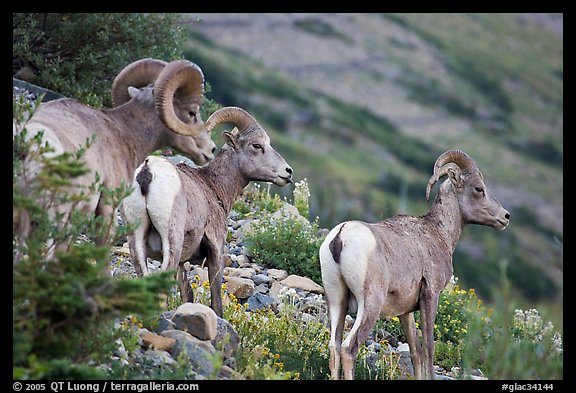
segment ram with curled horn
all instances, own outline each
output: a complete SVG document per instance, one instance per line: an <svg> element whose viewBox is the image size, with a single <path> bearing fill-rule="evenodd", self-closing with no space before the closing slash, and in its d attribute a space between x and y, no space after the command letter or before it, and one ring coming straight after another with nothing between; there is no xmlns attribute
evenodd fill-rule
<svg viewBox="0 0 576 393"><path fill-rule="evenodd" d="M228 215L233 205L250 181L262 181L284 186L292 181L292 169L283 158L271 145L268 134L249 113L239 107L225 107L216 111L206 120L205 127L210 130L223 123L235 124L235 129L223 133L225 143L216 157L205 167L193 168L183 163L175 165L164 157L150 156L137 169L134 175L134 191L124 201L121 209L125 222L137 226L136 231L128 236L128 240L132 262L138 275L149 275L147 261L149 257L162 261L161 270L176 269L182 300L192 302L193 298L184 262L201 265L205 258L209 276L212 309L222 318L221 288L223 276L223 252L228 229L227 224Z"/></svg>
<svg viewBox="0 0 576 393"><path fill-rule="evenodd" d="M54 151L47 155L54 156L67 152L75 152L94 136L94 141L82 156L88 173L75 180L75 186L91 194L86 202L77 207L86 213L102 216L107 219L116 216L112 213L116 206L110 206L105 203L98 187L94 191L89 188L98 175L101 185L111 190L131 182L134 171L150 153L165 147L172 147L191 157L196 164L203 165L213 159L216 147L211 138L210 130L204 127L200 115L200 109L204 96L204 75L196 64L186 60L177 60L169 63L154 59L141 59L127 66L117 75L112 86L112 96L115 107L110 109L95 109L74 99L64 98L42 104L24 124L13 123L14 136L25 128L29 138L43 131L43 140L53 147ZM25 241L34 225L24 210L14 211L14 230L19 233L20 241ZM32 161L28 164L27 177L20 179L23 185L34 180L42 165L37 161ZM58 206L58 212L63 214L61 222L66 222L71 209L70 205ZM108 239L96 239L99 244L105 243Z"/></svg>
<svg viewBox="0 0 576 393"><path fill-rule="evenodd" d="M332 379L339 379L342 365L344 379L353 379L356 357L359 349L379 318L399 317L409 346L416 379L434 379L434 322L436 317L439 296L453 275L452 256L465 225L470 224L486 225L502 231L509 224L510 214L496 199L484 183L483 177L474 160L461 150L449 150L440 155L436 161L426 191L427 201L434 185L444 176L448 177L440 186L436 197L428 213L422 216L397 215L377 223L369 223L362 221L347 221L339 224L331 230L321 245L319 253L323 285L326 293L330 322L330 370ZM348 310L356 313L356 319L344 342L342 338L345 318ZM413 312L420 309L421 342L417 332Z"/></svg>

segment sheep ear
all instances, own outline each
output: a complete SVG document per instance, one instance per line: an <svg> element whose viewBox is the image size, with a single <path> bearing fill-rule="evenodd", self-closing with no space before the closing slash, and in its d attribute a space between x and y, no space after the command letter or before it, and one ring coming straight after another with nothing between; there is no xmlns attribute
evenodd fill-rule
<svg viewBox="0 0 576 393"><path fill-rule="evenodd" d="M239 133L238 127L233 127L235 128L231 131L225 131L223 132L223 136L225 139L227 144L234 148L237 152L240 148Z"/></svg>
<svg viewBox="0 0 576 393"><path fill-rule="evenodd" d="M138 94L141 91L138 88L131 86L128 87L128 92L131 98L135 98Z"/></svg>
<svg viewBox="0 0 576 393"><path fill-rule="evenodd" d="M455 168L448 168L447 171L448 176L452 183L456 188L461 188L463 185L463 181L461 177L461 172Z"/></svg>

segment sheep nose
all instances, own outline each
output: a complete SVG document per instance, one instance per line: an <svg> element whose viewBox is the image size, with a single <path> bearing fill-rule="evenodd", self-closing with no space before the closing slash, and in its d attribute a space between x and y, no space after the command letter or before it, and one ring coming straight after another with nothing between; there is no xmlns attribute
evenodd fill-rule
<svg viewBox="0 0 576 393"><path fill-rule="evenodd" d="M211 151L213 154L215 153L216 149L216 147L214 146Z"/></svg>
<svg viewBox="0 0 576 393"><path fill-rule="evenodd" d="M505 218L509 220L510 218L510 214L508 212L505 214Z"/></svg>
<svg viewBox="0 0 576 393"><path fill-rule="evenodd" d="M286 166L286 172L291 175L292 175L293 171L293 170L292 168L288 166L287 168Z"/></svg>

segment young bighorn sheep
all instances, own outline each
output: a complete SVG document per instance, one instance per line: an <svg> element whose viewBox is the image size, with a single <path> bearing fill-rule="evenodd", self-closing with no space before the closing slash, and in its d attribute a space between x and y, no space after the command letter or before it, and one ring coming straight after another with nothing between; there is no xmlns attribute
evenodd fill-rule
<svg viewBox="0 0 576 393"><path fill-rule="evenodd" d="M377 223L368 223L360 221L349 221L339 224L331 230L321 246L319 253L323 284L327 298L330 320L330 370L332 379L339 379L341 361L345 379L354 379L354 366L358 350L379 318L399 317L409 345L416 379L434 379L434 325L440 292L445 288L453 273L452 256L465 224L487 225L501 231L509 224L510 215L489 191L475 162L461 150L449 150L439 156L434 166L434 171L427 185L426 195L427 201L433 186L443 175L448 175L448 179L442 183L429 212L421 217L398 215ZM346 339L342 342L345 315L349 306L352 312L357 311L356 319ZM419 309L423 342L418 339L413 313Z"/></svg>
<svg viewBox="0 0 576 393"><path fill-rule="evenodd" d="M85 152L83 159L89 172L75 181L75 185L89 192L88 186L94 182L95 174L99 174L101 183L105 188L115 189L123 184L130 184L135 169L152 152L165 146L171 146L188 155L198 164L202 165L213 159L216 146L212 140L210 131L205 128L199 114L204 95L204 75L196 64L186 60L179 60L169 63L153 59L142 59L127 66L117 75L112 86L112 95L115 108L98 110L73 99L59 99L42 104L24 125L14 125L14 132L25 126L29 137L43 131L43 139L56 149L51 155L56 155L66 152L74 152L84 145L91 136L95 134L95 141ZM99 191L94 191L89 200L78 208L88 213L112 218L115 207L104 204ZM31 229L31 223L25 211L14 211L14 229L20 233L21 238L25 238ZM40 169L39 163L31 162L28 166L28 177L21 181L26 182L35 177ZM61 207L65 215L62 221L66 222L70 207Z"/></svg>
<svg viewBox="0 0 576 393"><path fill-rule="evenodd" d="M271 147L269 136L250 114L238 107L225 107L214 112L204 124L210 130L222 123L233 123L237 128L223 133L226 142L214 160L204 167L194 168L182 163L177 165L162 157L149 156L135 172L133 193L124 199L122 210L126 223L140 223L134 233L128 236L130 252L137 275L148 275L147 255L162 261L161 269L176 268L181 296L184 301L194 301L184 264L188 260L194 264L201 264L205 257L208 268L211 296L211 308L222 318L221 286L223 274L223 253L227 230L227 217L235 201L241 194L250 181L267 181L283 187L292 181L292 169L281 156Z"/></svg>

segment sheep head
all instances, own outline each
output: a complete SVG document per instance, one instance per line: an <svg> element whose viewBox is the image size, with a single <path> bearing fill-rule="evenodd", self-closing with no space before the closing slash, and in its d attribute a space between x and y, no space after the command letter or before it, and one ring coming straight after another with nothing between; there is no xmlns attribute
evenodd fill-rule
<svg viewBox="0 0 576 393"><path fill-rule="evenodd" d="M208 129L212 130L218 125L224 123L233 123L236 127L231 131L225 131L223 134L226 144L222 149L232 149L237 156L239 165L245 177L251 180L271 182L280 186L284 186L291 182L293 170L279 153L271 146L268 134L249 113L239 107L226 107L218 110L211 115L205 124Z"/></svg>
<svg viewBox="0 0 576 393"><path fill-rule="evenodd" d="M426 191L426 197L429 201L430 192L433 186L442 176L447 175L450 182L456 195L461 213L465 223L491 226L492 227L499 230L506 228L509 223L510 215L508 211L504 209L484 183L483 176L473 159L462 151L453 149L445 152L439 156L435 163L433 174L428 183Z"/></svg>
<svg viewBox="0 0 576 393"><path fill-rule="evenodd" d="M112 88L112 95L114 106L122 105L132 99L136 99L148 106L154 106L160 120L170 132L166 134L167 145L173 146L182 152L189 155L198 164L203 165L214 158L215 145L211 138L211 132L204 128L200 114L200 110L204 96L204 77L200 68L195 64L187 60L179 60L168 63L154 59L143 59L134 62L123 69L115 79Z"/></svg>

